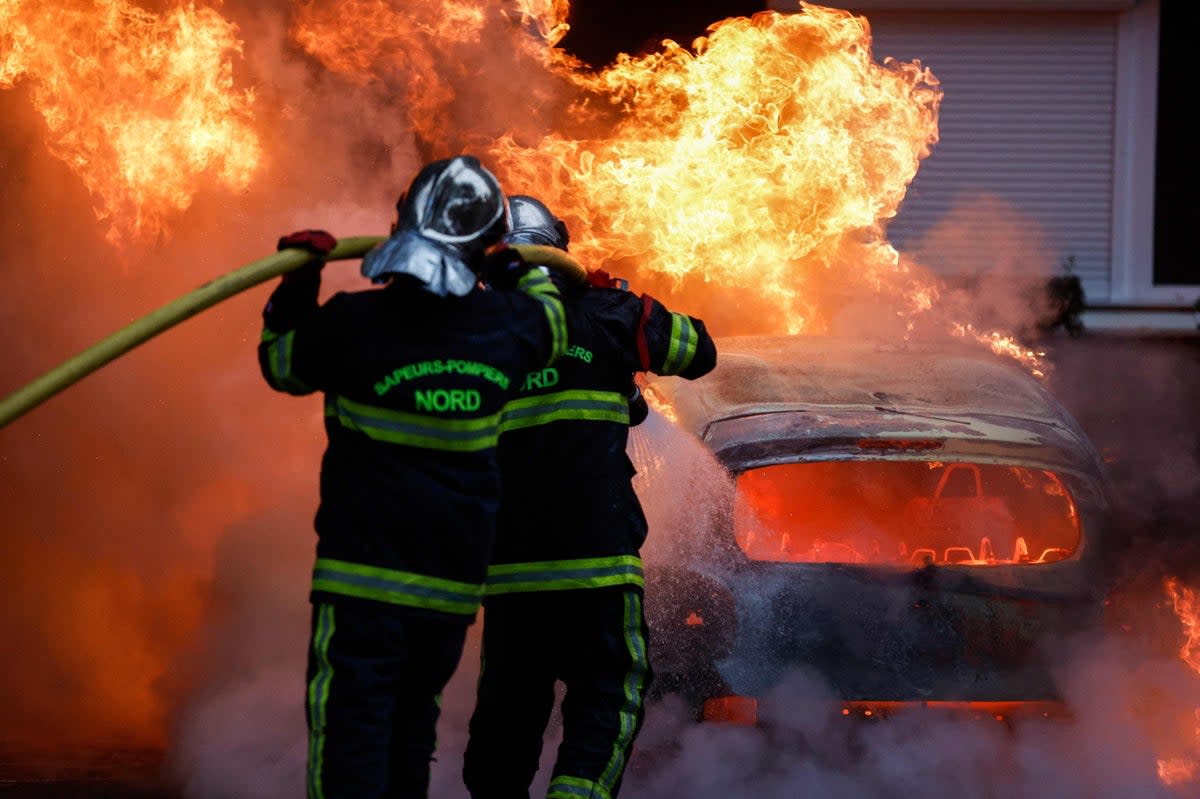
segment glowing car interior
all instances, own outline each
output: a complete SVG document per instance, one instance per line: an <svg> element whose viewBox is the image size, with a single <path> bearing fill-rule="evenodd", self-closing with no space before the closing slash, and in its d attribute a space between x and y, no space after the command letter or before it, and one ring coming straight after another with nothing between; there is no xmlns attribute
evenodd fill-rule
<svg viewBox="0 0 1200 799"><path fill-rule="evenodd" d="M895 461L822 461L771 465L747 470L738 475L734 511L734 535L739 546L751 560L808 563L863 563L909 567L933 563L983 567L1019 564L1035 565L1068 557L1076 550L1080 536L1079 522L1069 490L1053 471L1009 465Z"/></svg>

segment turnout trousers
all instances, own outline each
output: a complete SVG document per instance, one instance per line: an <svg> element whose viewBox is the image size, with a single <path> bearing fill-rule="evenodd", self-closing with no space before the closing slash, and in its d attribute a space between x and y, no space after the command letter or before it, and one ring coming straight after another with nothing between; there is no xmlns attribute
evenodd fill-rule
<svg viewBox="0 0 1200 799"><path fill-rule="evenodd" d="M442 691L460 660L468 625L424 615L397 612L395 608L363 602L314 602L307 674L306 708L309 733L307 768L307 799L426 799Z"/></svg>
<svg viewBox="0 0 1200 799"><path fill-rule="evenodd" d="M472 799L528 799L530 785L539 767L545 730L554 706L556 680L562 680L566 689L562 705L563 733L547 795L553 799L616 798L634 741L644 719L644 696L653 676L647 658L647 632L640 587L620 586L594 589L521 593L490 597L485 601L482 659L475 710L470 721L463 776Z"/></svg>

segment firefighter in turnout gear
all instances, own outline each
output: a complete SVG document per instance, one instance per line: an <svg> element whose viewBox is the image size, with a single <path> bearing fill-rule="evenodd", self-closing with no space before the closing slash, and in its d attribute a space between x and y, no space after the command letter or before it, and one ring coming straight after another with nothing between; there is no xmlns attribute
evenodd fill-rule
<svg viewBox="0 0 1200 799"><path fill-rule="evenodd" d="M321 466L316 558L311 587L312 620L306 701L309 731L307 783L308 799L426 797L441 692L459 662L468 626L475 619L482 597L501 495L496 454L502 407L520 389L526 374L549 368L564 351L566 330L559 292L539 269L515 269L512 291L488 290L477 280L493 246L509 228L507 201L494 177L472 157L461 156L425 166L398 204L399 218L391 237L364 258L361 272L383 287L335 295L319 306L321 259L337 242L323 231L302 231L280 239L280 248L301 247L315 253L313 262L284 278L266 305L259 361L266 380L276 390L299 395L322 391L328 443Z"/></svg>
<svg viewBox="0 0 1200 799"><path fill-rule="evenodd" d="M700 320L670 311L654 299L614 287L611 280L575 281L551 270L564 296L570 343L564 358L551 367L530 372L504 413L499 450L503 489L499 525L485 596L481 670L464 763L464 780L473 799L527 799L541 756L544 732L554 705L556 680L565 684L562 739L553 768L547 796L616 798L631 749L644 717L643 699L652 676L647 656L647 629L643 611L643 576L639 553L648 525L631 482L635 471L626 453L631 406L643 403L632 388L634 373L644 371L695 379L715 368L715 344ZM541 202L526 196L512 196L513 231L505 238L515 246L567 248L567 229Z"/></svg>

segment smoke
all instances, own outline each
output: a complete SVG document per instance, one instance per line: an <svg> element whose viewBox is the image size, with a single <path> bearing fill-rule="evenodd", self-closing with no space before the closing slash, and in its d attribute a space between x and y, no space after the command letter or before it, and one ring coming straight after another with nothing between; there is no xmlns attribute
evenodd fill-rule
<svg viewBox="0 0 1200 799"><path fill-rule="evenodd" d="M185 323L95 374L0 432L0 503L6 528L0 542L0 633L10 654L0 665L0 747L65 751L80 747L166 747L171 776L188 798L295 797L304 768L303 671L308 622L307 583L314 543L311 524L323 438L319 402L273 394L262 385L255 359L265 285ZM77 173L46 150L47 125L33 107L28 82L0 92L2 239L0 317L7 354L0 389L6 393L169 299L271 251L279 234L302 227L324 227L341 236L386 231L397 194L422 161L516 128L532 143L541 129L568 125L568 104L556 81L531 71L528 52L466 46L364 84L326 68L290 39L291 3L226 2L221 11L236 23L245 48L233 74L239 86L253 86L255 129L264 145L264 162L247 190L237 193L204 182L157 239L112 246ZM1097 646L1070 661L1082 698L1096 699L1085 726L1019 728L1016 735L929 718L867 729L858 737L807 722L792 704L811 685L799 674L763 707L778 728L772 733L691 724L670 698L653 707L623 796L778 794L805 786L837 796L869 793L948 794L966 772L996 775L1000 764L1013 764L1027 793L1069 796L1154 795L1144 759L1145 721L1129 710L1151 683L1193 705L1190 679L1169 655L1149 661ZM1150 419L1186 391L1173 364L1144 364L1131 352L1121 365L1093 356L1074 364L1057 388L1074 397L1113 448L1117 472L1141 476L1131 494L1146 533L1189 493L1198 455L1179 434L1139 438L1146 428L1115 417L1133 404ZM651 535L644 553L649 563L679 562L694 526L728 502L728 479L700 444L656 414L633 435ZM433 775L435 797L462 796L458 775L478 658L477 626L446 696ZM439 130L415 130L400 90L418 68L449 76L457 98ZM332 264L326 270L326 292L359 285L354 265ZM1085 395L1098 380L1132 386L1137 403ZM1176 432L1196 429L1186 417L1172 421ZM714 308L722 304L720 286L707 286ZM470 69L445 71L466 52ZM1134 730L1124 749L1112 730ZM461 127L482 115L487 127ZM561 732L552 725L547 752Z"/></svg>
<svg viewBox="0 0 1200 799"><path fill-rule="evenodd" d="M1037 796L1064 799L1178 796L1159 781L1155 759L1160 742L1147 732L1147 726L1162 726L1167 715L1146 709L1145 693L1154 684L1181 705L1198 699L1194 679L1168 660L1150 665L1099 645L1079 652L1063 665L1070 675L1068 701L1079 711L1072 720L1041 719L1002 724L990 718L956 718L935 710L913 710L882 721L852 721L820 711L810 676L795 672L760 701L762 728L680 723L667 706L655 708L640 741L653 763L634 762L624 795L632 797L697 797L817 795L831 797L1009 797Z"/></svg>
<svg viewBox="0 0 1200 799"><path fill-rule="evenodd" d="M944 282L945 287L936 310L946 320L971 320L976 326L1014 332L1027 339L1038 336L1038 326L1046 321L1050 313L1045 292L1048 279L1061 271L1062 265L1056 262L1054 251L1047 243L1048 236L1037 220L1019 212L1012 204L993 194L963 195L951 209L906 250L906 255L916 264L921 264Z"/></svg>
<svg viewBox="0 0 1200 799"><path fill-rule="evenodd" d="M1200 471L1200 430L1193 415L1200 398L1200 349L1193 338L1160 336L1132 337L1098 335L1076 339L1060 338L1048 343L1057 367L1049 385L1101 448L1118 492L1130 539L1141 539L1143 544L1159 542L1181 547L1170 557L1191 574L1200 574L1200 561L1189 532L1196 530L1195 502L1198 494L1196 476ZM1105 386L1105 391L1094 391L1096 385Z"/></svg>
<svg viewBox="0 0 1200 799"><path fill-rule="evenodd" d="M1100 449L1112 482L1115 501L1111 568L1114 587L1109 599L1113 625L1143 651L1176 659L1187 642L1172 604L1164 597L1164 579L1175 578L1193 590L1200 585L1200 492L1195 475L1200 474L1200 429L1193 414L1200 401L1200 347L1195 338L1159 336L1130 337L1099 334L1051 340L1048 350L1055 366L1049 385Z"/></svg>
<svg viewBox="0 0 1200 799"><path fill-rule="evenodd" d="M876 290L848 293L843 282L839 297L837 280L819 289L834 300L829 332L838 336L920 344L926 347L948 346L956 340L988 347L998 355L1014 359L1040 377L1052 366L1040 353L1056 329L1066 328L1069 315L1083 309L1071 307L1068 296L1053 293L1051 282L1073 279L1065 263L1056 262L1055 250L1046 243L1050 235L1036 219L1024 214L1000 197L984 194L963 194L947 213L899 253L900 267L895 273L883 276Z"/></svg>

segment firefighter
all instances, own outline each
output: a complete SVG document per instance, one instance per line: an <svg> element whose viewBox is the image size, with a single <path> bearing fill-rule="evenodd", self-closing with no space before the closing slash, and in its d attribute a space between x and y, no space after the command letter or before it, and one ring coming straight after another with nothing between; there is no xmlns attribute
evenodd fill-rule
<svg viewBox="0 0 1200 799"><path fill-rule="evenodd" d="M299 396L321 390L328 443L321 466L316 558L311 587L312 618L306 701L309 732L307 786L309 799L426 797L441 692L459 662L467 629L481 604L500 495L496 452L501 410L529 372L548 368L564 350L566 329L558 290L539 270L517 269L513 291L485 290L478 282L490 246L499 241L510 225L507 202L495 178L472 156L460 156L426 165L400 199L392 236L362 259L362 274L383 287L335 295L318 306L321 267L336 241L324 231L302 231L281 238L279 248L302 247L315 253L311 263L281 280L265 309L259 364L271 388Z"/></svg>
<svg viewBox="0 0 1200 799"><path fill-rule="evenodd" d="M473 799L526 799L541 756L544 732L554 705L556 680L566 685L562 706L563 736L552 771L548 797L617 797L631 748L644 718L643 698L652 676L647 656L647 629L643 611L643 575L639 554L648 526L631 481L635 471L626 453L631 404L644 406L644 399L630 393L633 373L644 371L695 379L715 367L716 349L702 321L667 309L659 301L620 289L602 273L591 273L589 282L567 280L560 271L550 272L563 294L571 345L558 364L527 374L518 396L505 409L500 446L502 493L499 527L485 594L481 669L464 761L463 778ZM536 199L519 195L510 198L514 227L506 240L518 246L530 244L567 250L567 227Z"/></svg>

